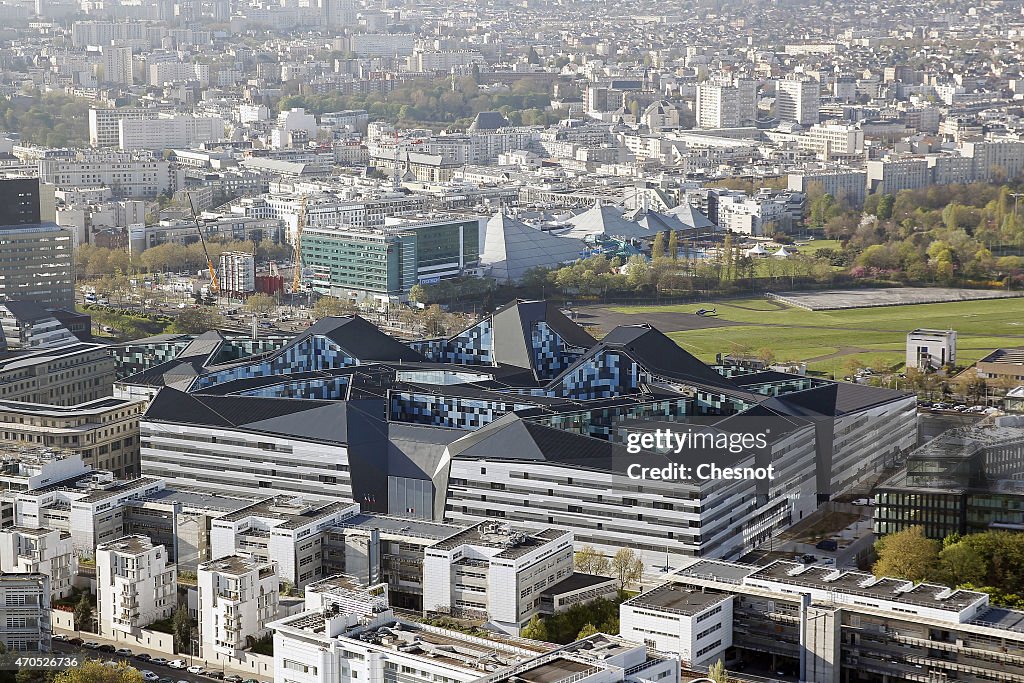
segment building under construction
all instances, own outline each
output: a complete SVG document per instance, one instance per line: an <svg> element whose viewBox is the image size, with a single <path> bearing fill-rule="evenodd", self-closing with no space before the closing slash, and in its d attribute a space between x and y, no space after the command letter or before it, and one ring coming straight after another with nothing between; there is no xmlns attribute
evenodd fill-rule
<svg viewBox="0 0 1024 683"><path fill-rule="evenodd" d="M219 278L221 291L224 295L235 298L244 298L256 291L255 256L250 253L236 251L222 252L220 257Z"/></svg>

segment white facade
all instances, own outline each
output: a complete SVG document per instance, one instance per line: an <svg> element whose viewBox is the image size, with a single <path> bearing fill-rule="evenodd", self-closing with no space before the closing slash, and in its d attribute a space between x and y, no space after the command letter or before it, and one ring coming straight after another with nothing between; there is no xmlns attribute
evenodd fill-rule
<svg viewBox="0 0 1024 683"><path fill-rule="evenodd" d="M367 604L361 609L352 604L335 609L312 610L274 622L275 638L274 649L275 671L274 680L278 683L358 683L362 681L391 681L416 680L446 683L511 683L524 680L570 680L574 683L624 683L628 681L661 681L665 683L679 683L679 662L675 657L649 653L646 647L617 637L599 634L553 651L471 636L426 625L398 620L389 609L382 610L375 604ZM528 677L535 671L538 678Z"/></svg>
<svg viewBox="0 0 1024 683"><path fill-rule="evenodd" d="M906 367L927 371L956 366L956 354L957 334L955 330L945 330L923 329L919 328L908 333L906 343Z"/></svg>
<svg viewBox="0 0 1024 683"><path fill-rule="evenodd" d="M698 128L734 128L753 123L756 119L757 84L753 80L737 79L733 81L717 79L698 84L696 104L697 124Z"/></svg>
<svg viewBox="0 0 1024 683"><path fill-rule="evenodd" d="M221 254L218 275L221 291L233 295L245 296L256 291L256 281L255 257L252 253L239 252L225 252Z"/></svg>
<svg viewBox="0 0 1024 683"><path fill-rule="evenodd" d="M732 596L698 591L668 583L620 605L620 636L641 643L658 651L677 653L686 664L698 666L716 662L732 644Z"/></svg>
<svg viewBox="0 0 1024 683"><path fill-rule="evenodd" d="M279 597L279 584L275 563L258 561L236 555L221 558L200 564L197 571L200 653L206 660L214 660L220 657L236 658L247 645L247 637L258 639L269 633L268 624L277 617Z"/></svg>
<svg viewBox="0 0 1024 683"><path fill-rule="evenodd" d="M820 94L820 86L818 82L812 79L798 78L788 78L776 82L776 114L780 122L791 122L806 126L817 124L819 120Z"/></svg>
<svg viewBox="0 0 1024 683"><path fill-rule="evenodd" d="M118 145L123 150L160 150L180 147L187 148L201 143L218 141L225 137L225 121L218 117L199 117L188 115L175 115L148 120L119 120L119 132Z"/></svg>
<svg viewBox="0 0 1024 683"><path fill-rule="evenodd" d="M100 634L110 638L117 632L137 636L139 631L155 621L171 617L177 605L177 583L175 566L168 563L167 553L163 545L154 545L147 536L135 535L99 545L96 550L96 589Z"/></svg>
<svg viewBox="0 0 1024 683"><path fill-rule="evenodd" d="M533 534L517 531L498 521L480 523L425 550L423 568L423 589L424 611L458 615L474 615L486 618L495 626L514 635L540 610L542 592L573 573L573 535L570 531L549 529Z"/></svg>
<svg viewBox="0 0 1024 683"><path fill-rule="evenodd" d="M818 157L824 160L847 157L854 157L864 154L864 131L856 127L840 124L815 124L810 127L805 134L798 138L800 148L813 150Z"/></svg>
<svg viewBox="0 0 1024 683"><path fill-rule="evenodd" d="M130 197L153 197L160 194L174 191L184 180L183 172L173 170L168 162L149 154L135 154L128 152L95 152L81 154L73 159L43 159L38 164L40 181L62 187L93 188L110 187L115 195ZM123 121L140 127L154 124L153 120Z"/></svg>
<svg viewBox="0 0 1024 683"><path fill-rule="evenodd" d="M359 504L338 502L325 504L315 504L280 495L211 521L210 546L211 557L223 557L236 554L247 556L258 562L275 564L280 578L300 588L311 582L324 577L323 539L327 530L359 513Z"/></svg>
<svg viewBox="0 0 1024 683"><path fill-rule="evenodd" d="M107 45L103 47L102 63L103 69L103 81L116 84L131 85L133 81L133 72L132 51L131 47L120 47Z"/></svg>
<svg viewBox="0 0 1024 683"><path fill-rule="evenodd" d="M124 515L123 505L131 501L135 501L162 490L164 486L162 481L145 477L125 482L115 480L110 473L101 471L74 477L61 487L49 486L40 489L18 492L15 497L13 521L16 526L34 528L42 527L51 528L70 533L75 554L91 556L98 544L116 539L123 535Z"/></svg>
<svg viewBox="0 0 1024 683"><path fill-rule="evenodd" d="M11 527L0 531L0 573L43 574L49 577L51 591L54 597L63 598L70 594L73 580L77 572L77 559L73 554L70 534L52 529L31 529L19 527Z"/></svg>
<svg viewBox="0 0 1024 683"><path fill-rule="evenodd" d="M272 146L279 149L290 146L288 142L292 134L300 131L306 134L311 141L317 138L318 128L315 115L306 113L303 108L294 108L287 111L281 112L278 116L276 128L272 131Z"/></svg>
<svg viewBox="0 0 1024 683"><path fill-rule="evenodd" d="M0 631L0 643L7 652L23 652L48 651L50 646L51 619L49 578L44 574L2 574L0 578L0 624L4 624Z"/></svg>
<svg viewBox="0 0 1024 683"><path fill-rule="evenodd" d="M119 133L118 122L123 119L130 120L143 120L156 118L159 112L155 109L135 108L120 108L116 109L89 109L89 127L90 145L94 147L116 147L119 143Z"/></svg>

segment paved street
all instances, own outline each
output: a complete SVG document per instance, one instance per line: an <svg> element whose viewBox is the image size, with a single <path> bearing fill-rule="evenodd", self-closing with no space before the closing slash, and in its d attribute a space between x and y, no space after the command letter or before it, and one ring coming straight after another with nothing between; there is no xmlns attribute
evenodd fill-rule
<svg viewBox="0 0 1024 683"><path fill-rule="evenodd" d="M189 683L210 683L216 679L210 676L189 674L186 670L173 668L140 659L134 656L128 657L113 653L98 651L64 641L53 640L51 646L54 653L78 655L81 661L87 659L100 659L106 661L124 661L140 671L150 670L162 679L169 679L176 682L185 681ZM181 655L171 655L139 647L130 647L134 655L146 653L154 658L162 657L169 660L184 659L188 665L206 666L200 658ZM222 668L214 669L211 662L211 670L226 674L229 677L234 675L245 681L252 679L265 683L269 682L269 677L260 678L249 672ZM90 637L96 635L85 633L82 639L90 643ZM94 642L108 643L105 639L94 637ZM123 643L117 647L126 647Z"/></svg>

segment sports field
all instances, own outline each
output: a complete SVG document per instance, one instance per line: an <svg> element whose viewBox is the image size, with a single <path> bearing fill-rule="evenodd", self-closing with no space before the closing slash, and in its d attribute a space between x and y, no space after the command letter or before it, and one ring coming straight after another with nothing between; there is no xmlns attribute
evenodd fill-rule
<svg viewBox="0 0 1024 683"><path fill-rule="evenodd" d="M1024 346L1024 298L821 311L810 311L762 298L705 304L646 307L612 307L608 309L640 324L648 314L657 313L660 317L673 312L692 322L667 333L680 345L704 360L713 360L716 353L742 352L753 353L765 348L771 349L778 361L807 361L809 370L842 375L849 356L855 356L866 365L877 370L899 368L905 360L905 333L917 327L955 329L958 333L958 365L969 365L995 348ZM702 319L692 315L698 308L717 308L719 326L703 329L684 329Z"/></svg>

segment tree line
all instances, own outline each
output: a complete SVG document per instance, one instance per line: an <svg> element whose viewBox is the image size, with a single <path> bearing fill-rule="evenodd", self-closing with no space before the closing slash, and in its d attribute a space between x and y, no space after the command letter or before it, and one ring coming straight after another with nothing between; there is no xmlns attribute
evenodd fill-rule
<svg viewBox="0 0 1024 683"><path fill-rule="evenodd" d="M417 124L466 126L481 111L502 111L513 125L545 125L558 121L559 113L546 111L551 102L547 83L538 83L525 79L518 81L506 90L480 91L474 77L467 76L456 80L454 89L451 79L418 80L398 86L389 93L360 93L346 95L338 92L318 94L292 94L281 98L276 105L279 110L301 107L316 114L353 109L367 111L371 120L393 121L403 125Z"/></svg>
<svg viewBox="0 0 1024 683"><path fill-rule="evenodd" d="M201 243L197 241L189 244L167 243L150 247L134 258L125 249L101 247L89 244L80 245L75 252L76 270L80 276L93 277L143 271L154 273L190 271L205 269L207 262ZM277 244L265 240L258 243L256 249L256 261L263 262L289 259L294 250L289 245ZM208 240L207 248L216 268L221 254L227 251L253 252L253 242L236 240L232 241Z"/></svg>
<svg viewBox="0 0 1024 683"><path fill-rule="evenodd" d="M906 579L916 582L930 582L988 593L993 604L1013 608L1024 608L1024 535L999 529L966 535L953 534L941 540L927 538L922 527L916 526L882 537L874 546L878 558L873 567L874 575Z"/></svg>
<svg viewBox="0 0 1024 683"><path fill-rule="evenodd" d="M849 266L849 274L856 278L884 277L905 282L936 284L972 283L993 286L1019 286L1024 284L1024 223L1013 195L1021 187L983 183L964 185L939 185L891 194L873 194L868 196L862 210L853 209L845 198L823 193L820 184L812 183L808 191L808 225L822 228L827 237L842 241L840 265Z"/></svg>

